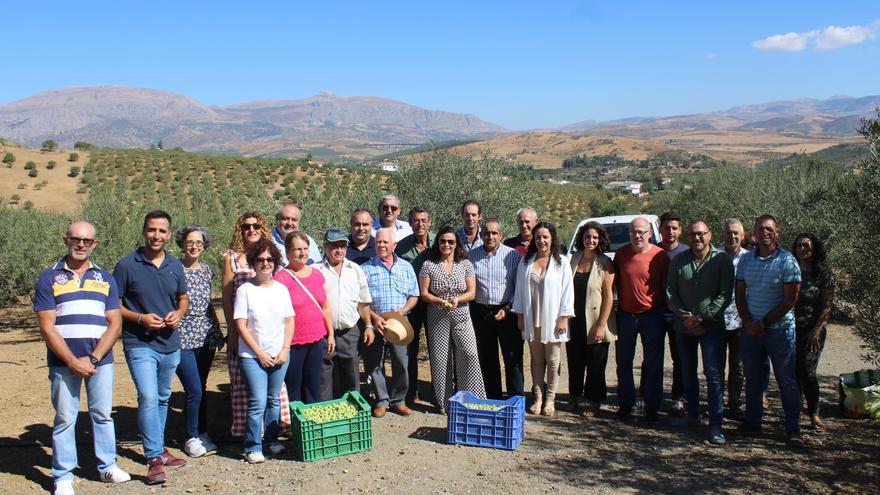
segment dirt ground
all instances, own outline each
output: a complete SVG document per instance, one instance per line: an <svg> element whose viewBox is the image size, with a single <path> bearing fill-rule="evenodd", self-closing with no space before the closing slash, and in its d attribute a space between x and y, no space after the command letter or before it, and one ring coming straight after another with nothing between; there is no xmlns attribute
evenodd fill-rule
<svg viewBox="0 0 880 495"><path fill-rule="evenodd" d="M18 194L21 198L17 204L21 206L27 201L31 201L36 209L64 213L71 213L77 210L87 195L75 193L80 177L72 178L68 176L71 166L78 166L81 170L89 160L89 153L85 151L77 151L80 159L76 162L69 162L68 157L73 150L67 150L51 152L44 152L34 149L9 147L0 145L0 157L9 152L13 154L16 160L11 168L4 164L0 165L0 195L9 205L12 194ZM34 178L28 176L24 167L27 161L33 161L37 165L38 176ZM53 170L46 169L46 164L51 160L57 161ZM36 189L36 185L46 181L46 186Z"/></svg>
<svg viewBox="0 0 880 495"><path fill-rule="evenodd" d="M390 414L373 422L373 448L364 453L310 463L296 462L290 452L265 464L250 466L243 461L239 442L228 435L228 377L223 356L217 356L209 381L210 434L222 444L219 454L189 461L188 466L170 471L167 484L154 488L143 484L146 471L136 426L136 394L119 346L116 350L115 420L117 429L119 465L133 474L133 481L120 486L104 485L97 480L87 412L81 412L77 430L81 468L76 471L78 494L143 493L285 493L303 490L316 492L365 493L386 489L394 493L741 493L840 493L851 494L880 493L880 421L843 419L837 409L837 374L866 367L859 358L859 341L846 326L832 325L820 365L823 411L829 431L822 434L805 430L808 449L792 450L784 447L778 392L771 383L770 408L763 437L744 439L728 434L728 445L719 449L704 444L707 426L687 431L670 426L670 417L662 413L659 425L623 424L614 419L615 385L613 347L607 372L610 390L609 404L598 418L588 420L564 411L551 418L527 416L524 442L515 452L446 444L446 417L435 414L427 403L407 418ZM34 315L26 308L4 309L0 334L0 417L0 493L41 493L51 489L51 425L54 412L50 403L44 345L34 327ZM179 382L175 381L167 432L168 445L178 454L184 437L183 396ZM422 391L429 392L427 360L419 366ZM566 399L567 381L563 376L560 399ZM738 424L725 419L724 429L732 431ZM667 393L670 361L667 354Z"/></svg>

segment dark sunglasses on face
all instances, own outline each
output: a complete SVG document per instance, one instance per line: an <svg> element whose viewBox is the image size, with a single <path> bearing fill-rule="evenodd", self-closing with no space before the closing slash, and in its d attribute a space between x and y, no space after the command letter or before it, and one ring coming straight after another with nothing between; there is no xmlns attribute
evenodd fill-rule
<svg viewBox="0 0 880 495"><path fill-rule="evenodd" d="M240 228L244 232L251 230L257 231L261 230L262 226L260 223L244 223L246 224L242 224Z"/></svg>
<svg viewBox="0 0 880 495"><path fill-rule="evenodd" d="M263 263L274 264L275 260L271 257L259 257L255 260L257 264Z"/></svg>
<svg viewBox="0 0 880 495"><path fill-rule="evenodd" d="M90 247L95 241L95 239L82 238L71 236L67 238L69 243L73 245L77 245L81 243L86 247Z"/></svg>
<svg viewBox="0 0 880 495"><path fill-rule="evenodd" d="M455 245L456 241L454 240L445 239L441 239L437 241L439 245Z"/></svg>
<svg viewBox="0 0 880 495"><path fill-rule="evenodd" d="M398 206L388 205L382 205L381 207L383 210L398 211L399 209L399 207Z"/></svg>

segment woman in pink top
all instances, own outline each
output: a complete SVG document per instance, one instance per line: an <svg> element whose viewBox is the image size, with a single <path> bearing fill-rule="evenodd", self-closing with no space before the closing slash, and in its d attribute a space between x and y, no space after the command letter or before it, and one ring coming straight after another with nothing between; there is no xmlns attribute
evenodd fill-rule
<svg viewBox="0 0 880 495"><path fill-rule="evenodd" d="M291 343L290 362L285 379L286 386L292 400L298 400L307 404L317 402L320 396L322 366L325 352L329 354L333 352L335 345L330 313L326 303L326 294L324 290L324 277L320 272L306 265L308 259L309 243L308 237L302 231L295 231L287 235L285 243L289 264L275 275L275 279L287 287L295 313L295 330Z"/></svg>

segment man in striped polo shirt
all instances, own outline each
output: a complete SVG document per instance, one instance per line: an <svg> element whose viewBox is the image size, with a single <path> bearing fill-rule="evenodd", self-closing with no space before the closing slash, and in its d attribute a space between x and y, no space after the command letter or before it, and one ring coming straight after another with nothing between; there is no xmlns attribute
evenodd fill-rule
<svg viewBox="0 0 880 495"><path fill-rule="evenodd" d="M94 448L100 480L114 484L130 480L130 475L117 466L114 422L111 416L114 369L112 347L121 333L120 301L115 280L110 274L90 261L91 252L98 243L94 226L84 221L76 221L70 225L63 239L68 249L67 255L40 274L36 287L34 305L41 334L47 343L51 399L56 412L52 433L53 445L52 475L55 495L73 495L73 470L77 465L75 427L79 409L81 386L85 382L89 410L92 423Z"/></svg>
<svg viewBox="0 0 880 495"><path fill-rule="evenodd" d="M801 279L800 267L794 256L778 245L779 229L777 219L771 215L762 215L755 220L754 235L757 247L754 252L744 255L737 266L735 292L736 307L743 323L741 334L741 352L746 383L746 409L745 422L738 428L737 433L748 435L761 433L763 408L762 401L769 373L766 361L769 356L779 388L785 417L786 443L792 447L804 447L804 442L800 433L799 421L801 398L795 371L795 325L793 308L797 300Z"/></svg>

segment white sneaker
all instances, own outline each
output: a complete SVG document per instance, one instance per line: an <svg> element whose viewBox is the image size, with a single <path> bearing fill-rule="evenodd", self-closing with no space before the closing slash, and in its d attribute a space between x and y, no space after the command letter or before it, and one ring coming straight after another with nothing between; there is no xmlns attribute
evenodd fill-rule
<svg viewBox="0 0 880 495"><path fill-rule="evenodd" d="M73 479L65 479L63 480L56 480L54 483L54 495L75 495L73 487Z"/></svg>
<svg viewBox="0 0 880 495"><path fill-rule="evenodd" d="M102 482L109 483L113 483L113 484L126 482L131 480L130 474L125 471L121 469L115 464L112 468L105 472L100 474L100 478Z"/></svg>
<svg viewBox="0 0 880 495"><path fill-rule="evenodd" d="M196 437L192 437L187 440L185 444L184 451L188 456L193 457L200 457L205 455L207 451L200 439Z"/></svg>
<svg viewBox="0 0 880 495"><path fill-rule="evenodd" d="M245 457L246 461L251 464L255 464L264 463L265 459L264 455L260 452L252 451L254 452L246 452Z"/></svg>
<svg viewBox="0 0 880 495"><path fill-rule="evenodd" d="M285 452L285 448L281 443L277 442L273 442L268 445L268 449L271 454L274 455L279 455Z"/></svg>
<svg viewBox="0 0 880 495"><path fill-rule="evenodd" d="M207 433L199 434L199 439L207 452L216 452L218 449L218 445L209 437Z"/></svg>

